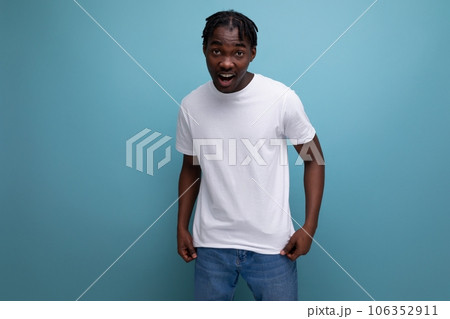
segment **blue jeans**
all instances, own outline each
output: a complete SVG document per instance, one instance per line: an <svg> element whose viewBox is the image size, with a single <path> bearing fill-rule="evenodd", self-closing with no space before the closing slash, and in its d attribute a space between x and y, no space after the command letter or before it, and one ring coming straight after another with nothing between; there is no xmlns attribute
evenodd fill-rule
<svg viewBox="0 0 450 319"><path fill-rule="evenodd" d="M297 271L296 262L290 260L285 256L279 255L259 254L251 251L232 249L197 248L197 257L195 263L195 300L232 300L238 279L240 274L245 281L246 281L256 300L261 300L265 301L274 300L297 300L298 296L297 275Z"/></svg>

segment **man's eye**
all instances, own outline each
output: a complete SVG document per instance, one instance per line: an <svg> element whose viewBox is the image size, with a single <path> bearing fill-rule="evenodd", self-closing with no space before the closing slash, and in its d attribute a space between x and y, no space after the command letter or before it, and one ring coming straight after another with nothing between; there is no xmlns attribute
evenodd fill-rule
<svg viewBox="0 0 450 319"><path fill-rule="evenodd" d="M242 57L244 54L244 52L242 51L237 51L236 54L238 57Z"/></svg>
<svg viewBox="0 0 450 319"><path fill-rule="evenodd" d="M212 52L214 55L219 55L220 54L220 50L216 49L213 49Z"/></svg>

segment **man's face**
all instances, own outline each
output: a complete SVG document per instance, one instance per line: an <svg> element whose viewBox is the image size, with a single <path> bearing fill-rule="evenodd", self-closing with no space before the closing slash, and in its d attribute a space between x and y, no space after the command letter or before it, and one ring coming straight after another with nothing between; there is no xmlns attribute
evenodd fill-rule
<svg viewBox="0 0 450 319"><path fill-rule="evenodd" d="M233 28L231 31L229 26L221 26L216 28L203 49L206 59L208 70L215 86L221 93L232 93L243 89L252 79L252 74L248 73L247 69L250 63L254 58L256 54L256 47L252 48L248 39L239 40L238 28Z"/></svg>

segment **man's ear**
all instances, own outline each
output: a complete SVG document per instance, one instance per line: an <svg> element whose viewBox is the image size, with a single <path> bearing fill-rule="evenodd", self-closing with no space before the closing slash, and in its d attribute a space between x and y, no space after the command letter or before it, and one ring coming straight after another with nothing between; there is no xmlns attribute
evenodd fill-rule
<svg viewBox="0 0 450 319"><path fill-rule="evenodd" d="M203 45L203 53L206 57L206 45Z"/></svg>
<svg viewBox="0 0 450 319"><path fill-rule="evenodd" d="M251 53L251 58L250 62L254 61L253 60L256 56L256 46L254 46L253 48L252 46Z"/></svg>

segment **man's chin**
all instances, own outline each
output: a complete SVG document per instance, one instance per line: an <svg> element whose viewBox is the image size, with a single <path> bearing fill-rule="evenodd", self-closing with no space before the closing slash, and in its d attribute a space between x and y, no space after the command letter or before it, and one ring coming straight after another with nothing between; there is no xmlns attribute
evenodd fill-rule
<svg viewBox="0 0 450 319"><path fill-rule="evenodd" d="M235 79L233 78L232 80L228 81L222 81L218 79L215 81L213 81L214 84L217 90L223 93L232 93L236 91Z"/></svg>

